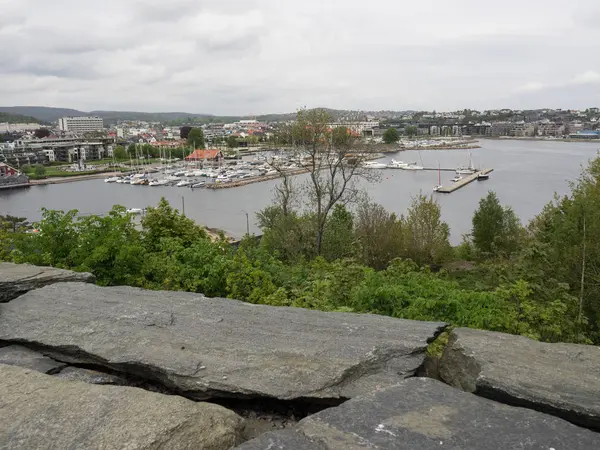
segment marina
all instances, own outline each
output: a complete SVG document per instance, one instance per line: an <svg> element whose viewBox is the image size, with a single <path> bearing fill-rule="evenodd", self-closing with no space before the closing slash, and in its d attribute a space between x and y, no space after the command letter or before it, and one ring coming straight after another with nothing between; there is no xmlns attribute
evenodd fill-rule
<svg viewBox="0 0 600 450"><path fill-rule="evenodd" d="M582 166L597 153L597 146L584 143L496 140L481 140L481 148L473 151L475 161L485 167L494 167L494 172L488 181L468 184L449 195L438 195L431 190L437 184L447 187L457 175L454 171L437 170L437 162L443 168L455 168L466 164L466 151L444 150L423 152L424 170L413 171L392 169L379 170L381 180L377 183L360 181L358 187L363 189L371 199L397 215L404 214L417 194L434 195L442 209L442 219L450 225L452 244L461 243L461 235L470 231L472 214L481 198L490 190L494 190L504 205L511 206L522 221L527 221L540 212L544 205L552 200L553 193L563 194L568 191L568 183L578 177ZM155 206L162 196L179 209L185 196L185 214L200 224L223 230L236 238L246 233L246 213L250 215L249 228L251 233L260 233L254 214L271 203L275 188L280 182L276 175L270 175L260 182L249 182L252 178L231 182L240 184L234 189L208 189L201 187L141 186L119 183L105 183L103 179L90 179L73 183L63 183L0 191L0 209L3 213L24 217L31 221L40 220L42 208L65 210L76 209L83 215L108 213L114 204L120 204L127 208L145 208ZM379 162L389 164L393 160L420 161L418 151L407 150L382 158ZM294 184L299 186L308 181L308 175L300 173L294 177ZM197 183L211 184L213 180L200 176ZM162 177L160 173L152 173L153 178Z"/></svg>

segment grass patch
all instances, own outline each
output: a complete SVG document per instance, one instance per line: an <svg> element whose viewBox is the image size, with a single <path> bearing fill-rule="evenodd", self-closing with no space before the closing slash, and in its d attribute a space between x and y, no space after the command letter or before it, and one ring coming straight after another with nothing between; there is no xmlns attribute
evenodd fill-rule
<svg viewBox="0 0 600 450"><path fill-rule="evenodd" d="M449 336L453 328L454 327L449 327L443 332L431 343L429 345L426 352L427 355L433 357L441 357L448 342Z"/></svg>

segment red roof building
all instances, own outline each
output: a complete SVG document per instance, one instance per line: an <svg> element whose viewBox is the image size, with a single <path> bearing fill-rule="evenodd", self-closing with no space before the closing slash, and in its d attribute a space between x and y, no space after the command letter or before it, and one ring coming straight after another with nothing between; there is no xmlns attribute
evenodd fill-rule
<svg viewBox="0 0 600 450"><path fill-rule="evenodd" d="M223 156L221 150L215 149L209 149L205 150L201 149L197 149L184 159L188 161L223 161Z"/></svg>

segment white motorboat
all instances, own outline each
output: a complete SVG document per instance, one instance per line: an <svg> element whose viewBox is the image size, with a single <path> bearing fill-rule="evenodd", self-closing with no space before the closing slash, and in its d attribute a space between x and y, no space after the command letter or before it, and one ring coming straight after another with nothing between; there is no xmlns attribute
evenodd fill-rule
<svg viewBox="0 0 600 450"><path fill-rule="evenodd" d="M157 179L159 180L154 180L149 183L149 186L164 186L169 184L169 181L165 179Z"/></svg>
<svg viewBox="0 0 600 450"><path fill-rule="evenodd" d="M104 179L104 182L106 183L110 183L119 182L117 181L121 178L115 176L113 177L109 177Z"/></svg>
<svg viewBox="0 0 600 450"><path fill-rule="evenodd" d="M277 170L273 169L269 170L265 173L265 176L275 175L279 173Z"/></svg>
<svg viewBox="0 0 600 450"><path fill-rule="evenodd" d="M176 176L172 175L169 175L165 177L165 181L166 179L169 183L170 182L180 181L180 178Z"/></svg>
<svg viewBox="0 0 600 450"><path fill-rule="evenodd" d="M440 185L436 185L438 186L434 186L433 191L436 192L437 192L444 186Z"/></svg>
<svg viewBox="0 0 600 450"><path fill-rule="evenodd" d="M144 211L143 209L139 208L130 208L126 210L127 213L132 214L138 215L143 213Z"/></svg>
<svg viewBox="0 0 600 450"><path fill-rule="evenodd" d="M175 186L178 187L182 187L189 186L193 183L191 181L187 180L180 180Z"/></svg>
<svg viewBox="0 0 600 450"><path fill-rule="evenodd" d="M392 169L402 169L409 165L408 164L402 161L398 161L394 159L392 159L392 160L388 165L387 163L387 168Z"/></svg>
<svg viewBox="0 0 600 450"><path fill-rule="evenodd" d="M387 164L374 161L368 161L363 164L363 167L370 169L383 169L387 168Z"/></svg>
<svg viewBox="0 0 600 450"><path fill-rule="evenodd" d="M451 179L452 182L457 182L462 180L463 178L464 177L458 175Z"/></svg>
<svg viewBox="0 0 600 450"><path fill-rule="evenodd" d="M415 163L411 163L413 164L409 164L402 168L404 170L409 170L413 171L424 170L424 167L420 166Z"/></svg>
<svg viewBox="0 0 600 450"><path fill-rule="evenodd" d="M200 188L205 186L206 184L206 182L202 181L203 182L196 183L191 185L191 188Z"/></svg>
<svg viewBox="0 0 600 450"><path fill-rule="evenodd" d="M185 175L186 175L187 172L183 170L182 170L175 172L173 175L177 177L181 177Z"/></svg>
<svg viewBox="0 0 600 450"><path fill-rule="evenodd" d="M131 180L130 184L133 185L145 185L147 181L145 178L135 178Z"/></svg>

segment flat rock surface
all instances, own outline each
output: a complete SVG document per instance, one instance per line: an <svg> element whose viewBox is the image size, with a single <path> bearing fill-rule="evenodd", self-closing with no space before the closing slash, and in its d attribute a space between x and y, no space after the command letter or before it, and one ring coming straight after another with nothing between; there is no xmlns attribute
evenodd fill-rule
<svg viewBox="0 0 600 450"><path fill-rule="evenodd" d="M48 267L42 267L24 264L0 263L0 302L7 302L26 292L51 284L59 282L83 282L94 283L94 276L89 273L82 273Z"/></svg>
<svg viewBox="0 0 600 450"><path fill-rule="evenodd" d="M438 381L427 378L410 378L396 385L350 400L338 407L325 410L300 421L296 429L264 434L239 446L238 450L353 450L361 449L402 450L496 450L500 449L539 450L588 450L600 448L600 434L576 426L559 418L524 408L508 406L455 389Z"/></svg>
<svg viewBox="0 0 600 450"><path fill-rule="evenodd" d="M128 381L118 376L87 369L75 367L67 367L55 375L58 378L73 381L79 381L92 384L105 385L127 385Z"/></svg>
<svg viewBox="0 0 600 450"><path fill-rule="evenodd" d="M400 320L383 316L320 312L294 308L264 306L188 293L147 291L128 287L105 288L83 283L59 283L30 292L9 303L0 305L0 340L41 344L46 354L53 350L61 361L101 365L156 381L196 399L224 396L262 396L282 399L311 398L347 398L369 392L379 386L391 385L413 374L423 361L427 344L445 325L441 323Z"/></svg>
<svg viewBox="0 0 600 450"><path fill-rule="evenodd" d="M243 420L233 412L214 404L197 403L179 396L166 396L135 388L112 386L96 386L83 383L67 381L33 371L0 364L0 449L136 449L197 449L226 450L240 442L239 438L243 425Z"/></svg>
<svg viewBox="0 0 600 450"><path fill-rule="evenodd" d="M34 370L44 373L54 373L59 371L66 366L66 364L56 361L37 352L19 345L10 345L0 349L0 364L12 365Z"/></svg>
<svg viewBox="0 0 600 450"><path fill-rule="evenodd" d="M444 381L456 387L510 404L521 405L556 415L579 425L600 430L600 347L586 345L541 343L525 337L461 328L452 331L440 363L440 372Z"/></svg>

